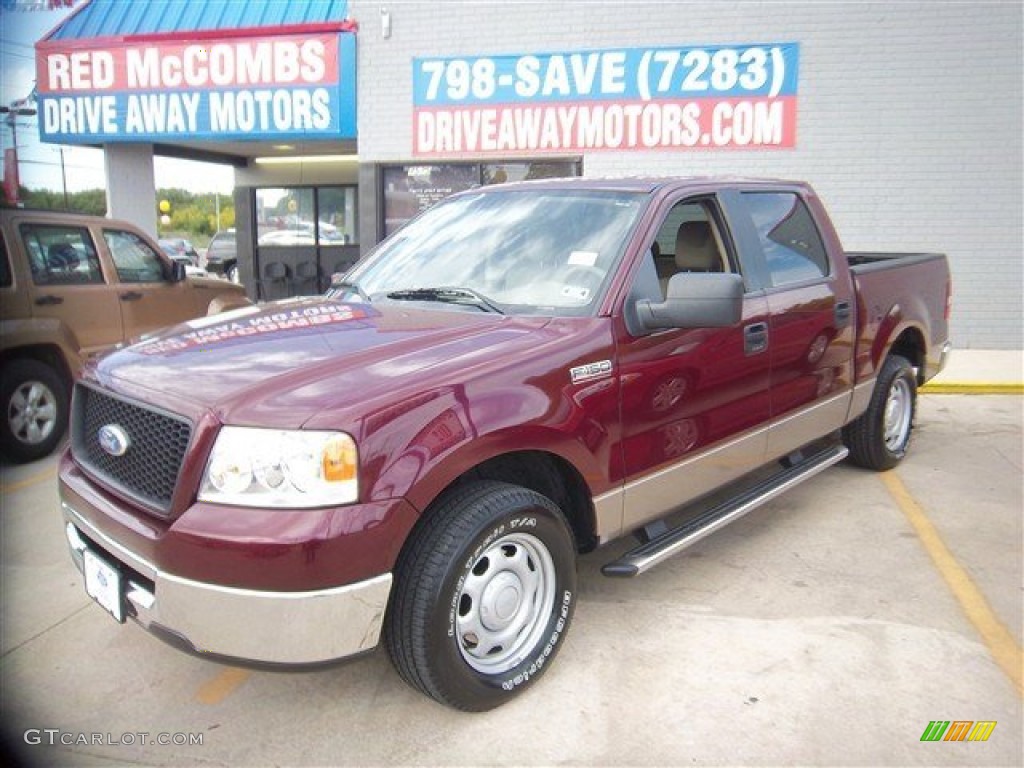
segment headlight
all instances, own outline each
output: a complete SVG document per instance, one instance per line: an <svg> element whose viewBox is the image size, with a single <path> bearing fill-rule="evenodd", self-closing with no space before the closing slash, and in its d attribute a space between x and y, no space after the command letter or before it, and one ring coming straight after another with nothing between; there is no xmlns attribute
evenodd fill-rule
<svg viewBox="0 0 1024 768"><path fill-rule="evenodd" d="M205 470L199 496L200 501L247 506L306 508L342 505L355 502L358 498L357 453L355 442L348 434L337 432L291 431L225 426L220 431Z"/></svg>

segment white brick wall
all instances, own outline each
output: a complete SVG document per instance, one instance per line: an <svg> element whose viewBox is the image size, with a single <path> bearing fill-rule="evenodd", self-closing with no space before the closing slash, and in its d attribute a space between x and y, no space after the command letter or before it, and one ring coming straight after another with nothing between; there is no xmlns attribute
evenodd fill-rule
<svg viewBox="0 0 1024 768"><path fill-rule="evenodd" d="M413 56L568 51L589 48L796 41L800 44L797 143L795 150L717 150L589 153L583 156L587 176L653 174L735 174L805 179L814 184L828 205L846 247L852 250L939 250L949 254L954 275L953 341L961 348L1024 349L1022 324L1024 201L1022 197L1022 5L1018 2L913 3L649 2L440 2L351 0L352 16L359 21L359 152L362 162L409 162L412 158L412 60ZM380 7L392 13L391 39L381 36Z"/></svg>

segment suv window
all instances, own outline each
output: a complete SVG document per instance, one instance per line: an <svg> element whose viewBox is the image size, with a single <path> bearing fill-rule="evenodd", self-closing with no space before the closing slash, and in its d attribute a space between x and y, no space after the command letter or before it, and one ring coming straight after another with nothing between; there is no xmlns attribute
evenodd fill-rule
<svg viewBox="0 0 1024 768"><path fill-rule="evenodd" d="M826 250L812 217L800 197L789 192L767 193L743 193L743 198L757 230L765 256L773 286L819 279L829 274L829 263Z"/></svg>
<svg viewBox="0 0 1024 768"><path fill-rule="evenodd" d="M38 285L100 284L104 282L98 255L86 228L35 224L22 224L19 229L29 261L33 282Z"/></svg>
<svg viewBox="0 0 1024 768"><path fill-rule="evenodd" d="M154 251L137 235L131 232L104 229L104 238L111 253L120 281L126 283L146 283L161 282L165 279L164 264Z"/></svg>
<svg viewBox="0 0 1024 768"><path fill-rule="evenodd" d="M0 287L10 287L12 284L12 270L10 265L6 243L3 232L0 232Z"/></svg>

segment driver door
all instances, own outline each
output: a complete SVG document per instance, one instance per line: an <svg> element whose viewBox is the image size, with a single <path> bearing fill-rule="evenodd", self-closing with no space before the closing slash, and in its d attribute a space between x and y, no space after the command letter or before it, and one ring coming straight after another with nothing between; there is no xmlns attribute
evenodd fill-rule
<svg viewBox="0 0 1024 768"><path fill-rule="evenodd" d="M746 288L741 323L734 327L660 330L635 337L623 329L616 344L622 385L623 464L625 484L623 530L636 528L763 464L768 437L765 427L770 417L769 377L770 364L767 346L768 304L763 292L744 276ZM645 257L630 299L648 293L653 301L663 301L669 278L677 272L743 272L715 195L669 202Z"/></svg>

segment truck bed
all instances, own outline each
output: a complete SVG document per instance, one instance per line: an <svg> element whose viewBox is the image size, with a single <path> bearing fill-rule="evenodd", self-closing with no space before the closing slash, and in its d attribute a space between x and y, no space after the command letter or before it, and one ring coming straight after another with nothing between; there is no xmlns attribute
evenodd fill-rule
<svg viewBox="0 0 1024 768"><path fill-rule="evenodd" d="M857 252L845 251L846 257L852 271L858 274L862 274L866 272L881 270L887 270L899 266L907 266L933 260L944 260L946 256L940 253L911 253L889 252Z"/></svg>
<svg viewBox="0 0 1024 768"><path fill-rule="evenodd" d="M945 254L936 253L901 253L845 252L860 300L858 363L858 377L874 370L881 361L884 350L878 343L890 337L886 327L908 325L916 326L924 333L926 354L925 358L910 360L919 370L918 385L923 384L937 373L944 363L944 347L935 341L948 339L948 319L950 295L949 272Z"/></svg>

